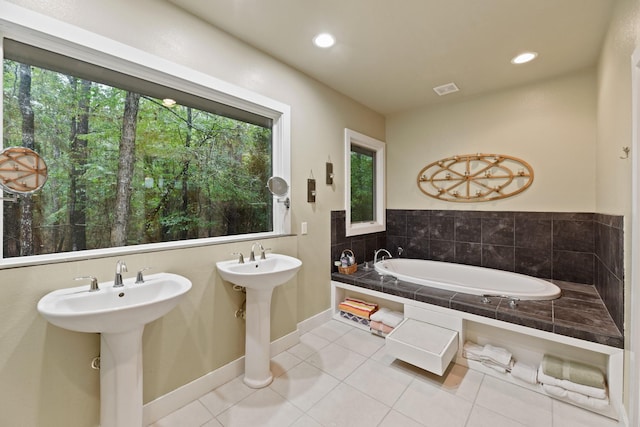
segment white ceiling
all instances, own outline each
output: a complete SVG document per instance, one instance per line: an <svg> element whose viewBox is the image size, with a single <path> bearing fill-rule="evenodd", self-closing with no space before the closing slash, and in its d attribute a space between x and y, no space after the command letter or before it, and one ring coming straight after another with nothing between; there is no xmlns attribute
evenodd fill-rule
<svg viewBox="0 0 640 427"><path fill-rule="evenodd" d="M380 113L388 114L547 78L594 66L598 58L615 0L169 0L175 4L232 35L286 63ZM336 45L325 50L314 47L311 40L318 32L331 32L337 39ZM539 57L532 63L516 66L509 63L512 56L526 50L539 51ZM437 96L431 88L454 81L461 91L442 97Z"/></svg>

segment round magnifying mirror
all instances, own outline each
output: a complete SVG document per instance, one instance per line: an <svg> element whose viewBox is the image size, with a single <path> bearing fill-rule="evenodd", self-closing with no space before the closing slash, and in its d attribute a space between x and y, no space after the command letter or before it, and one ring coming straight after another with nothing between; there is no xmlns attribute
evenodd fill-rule
<svg viewBox="0 0 640 427"><path fill-rule="evenodd" d="M47 179L47 167L45 161L34 151L25 147L9 147L0 152L0 186L6 191L15 194L29 194L39 190L43 187Z"/></svg>
<svg viewBox="0 0 640 427"><path fill-rule="evenodd" d="M289 187L287 182L283 178L279 177L270 177L267 182L267 186L270 192L274 195L278 197L282 197L286 195L288 191Z"/></svg>

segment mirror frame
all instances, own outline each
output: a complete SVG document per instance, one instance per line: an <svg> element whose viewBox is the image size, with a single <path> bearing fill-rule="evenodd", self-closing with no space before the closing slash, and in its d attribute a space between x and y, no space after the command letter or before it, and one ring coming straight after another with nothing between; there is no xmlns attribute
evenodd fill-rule
<svg viewBox="0 0 640 427"><path fill-rule="evenodd" d="M278 176L271 176L267 181L266 185L272 195L279 197L283 197L287 195L289 190L289 185L285 179ZM284 191L280 192L276 192L276 188L281 188L284 187Z"/></svg>

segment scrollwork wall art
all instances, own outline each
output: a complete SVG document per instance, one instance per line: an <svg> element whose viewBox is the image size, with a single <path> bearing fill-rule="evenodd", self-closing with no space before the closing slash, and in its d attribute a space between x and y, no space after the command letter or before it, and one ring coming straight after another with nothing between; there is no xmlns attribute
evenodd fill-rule
<svg viewBox="0 0 640 427"><path fill-rule="evenodd" d="M477 202L497 200L513 196L526 190L533 183L534 173L532 167L525 161L512 156L500 154L478 154L457 155L436 161L428 165L419 172L417 180L418 187L426 195L440 200L454 202Z"/></svg>

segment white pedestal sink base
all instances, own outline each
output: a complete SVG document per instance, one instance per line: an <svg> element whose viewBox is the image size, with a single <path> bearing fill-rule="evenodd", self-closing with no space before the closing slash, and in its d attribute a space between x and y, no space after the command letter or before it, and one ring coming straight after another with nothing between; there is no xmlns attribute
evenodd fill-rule
<svg viewBox="0 0 640 427"><path fill-rule="evenodd" d="M246 329L245 352L245 370L244 383L251 388L260 388L268 386L272 381L273 377L270 371L270 315L271 299L273 288L269 288L262 290L246 288Z"/></svg>
<svg viewBox="0 0 640 427"><path fill-rule="evenodd" d="M272 381L273 377L270 371L270 317L271 297L274 288L293 278L302 265L301 261L293 257L279 254L270 254L268 257L246 263L235 260L217 262L216 265L222 279L246 288L246 313L245 368L244 384L252 388L260 388L268 386Z"/></svg>
<svg viewBox="0 0 640 427"><path fill-rule="evenodd" d="M100 362L100 386L101 402L100 417L101 427L142 427L143 410L142 367L142 337L144 324L130 331L119 333L101 333Z"/></svg>

